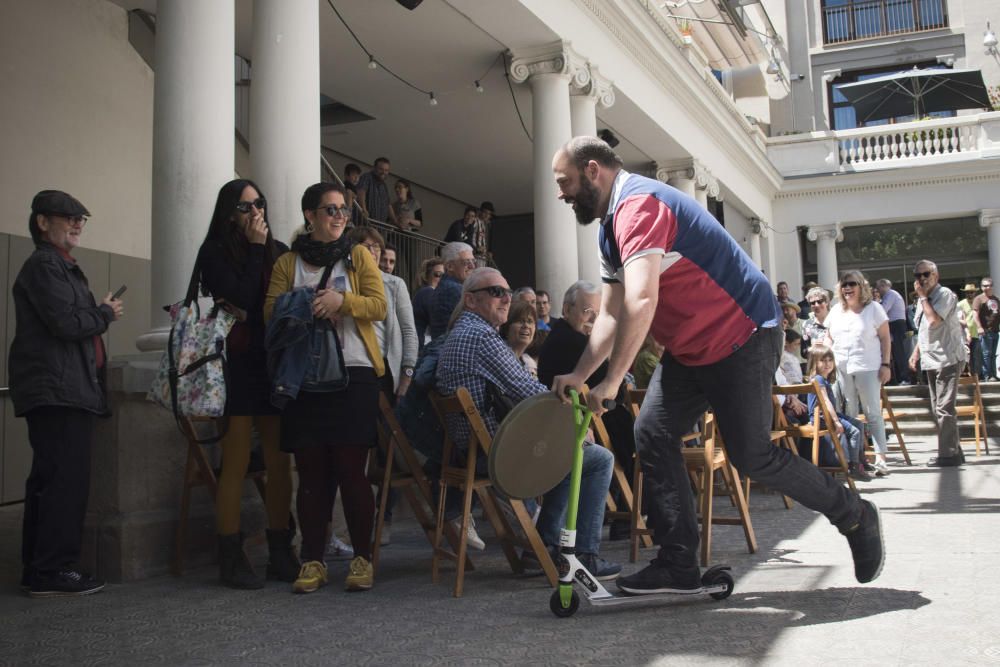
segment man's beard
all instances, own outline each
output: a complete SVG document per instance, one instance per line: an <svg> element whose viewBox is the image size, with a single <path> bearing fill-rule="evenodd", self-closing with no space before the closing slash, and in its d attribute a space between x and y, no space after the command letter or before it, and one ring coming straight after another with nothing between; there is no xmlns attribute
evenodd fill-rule
<svg viewBox="0 0 1000 667"><path fill-rule="evenodd" d="M581 172L578 193L573 198L573 208L577 221L583 225L589 225L599 217L597 210L600 192Z"/></svg>

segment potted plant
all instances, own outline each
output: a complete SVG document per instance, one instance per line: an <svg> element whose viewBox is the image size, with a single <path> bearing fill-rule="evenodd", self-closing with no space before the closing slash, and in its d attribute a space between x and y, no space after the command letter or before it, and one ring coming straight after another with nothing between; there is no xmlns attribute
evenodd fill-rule
<svg viewBox="0 0 1000 667"><path fill-rule="evenodd" d="M681 33L683 43L686 45L690 45L693 43L692 28L690 21L684 19L679 22L678 26Z"/></svg>

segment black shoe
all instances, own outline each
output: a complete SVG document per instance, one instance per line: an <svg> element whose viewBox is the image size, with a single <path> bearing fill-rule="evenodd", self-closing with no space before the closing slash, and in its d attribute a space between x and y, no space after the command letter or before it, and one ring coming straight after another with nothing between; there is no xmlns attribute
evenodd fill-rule
<svg viewBox="0 0 1000 667"><path fill-rule="evenodd" d="M855 575L858 583L869 583L878 577L884 564L884 546L880 516L877 506L872 502L866 499L861 499L862 512L859 522L850 528L843 532L849 543L855 565Z"/></svg>
<svg viewBox="0 0 1000 667"><path fill-rule="evenodd" d="M525 574L536 575L543 573L543 569L540 560L534 552L529 550L524 550L521 554L521 559ZM547 546L546 548L551 559L558 569L560 553L559 547L555 546Z"/></svg>
<svg viewBox="0 0 1000 667"><path fill-rule="evenodd" d="M22 574L19 585L20 590L25 593L29 592L31 585L31 571L27 568L22 568Z"/></svg>
<svg viewBox="0 0 1000 667"><path fill-rule="evenodd" d="M243 537L241 533L235 533L230 535L219 535L219 556L220 580L223 584L232 588L249 590L262 588L265 581L256 574L243 549Z"/></svg>
<svg viewBox="0 0 1000 667"><path fill-rule="evenodd" d="M672 568L658 559L654 559L649 566L631 575L619 577L616 582L618 588L624 592L635 595L661 593L694 594L702 591L699 568L695 566L691 568L683 569Z"/></svg>
<svg viewBox="0 0 1000 667"><path fill-rule="evenodd" d="M927 467L956 467L964 463L964 457L960 455L955 455L953 456L941 456L933 457L926 463Z"/></svg>
<svg viewBox="0 0 1000 667"><path fill-rule="evenodd" d="M81 596L96 593L103 589L106 584L102 581L98 580L85 573L74 570L67 570L49 574L39 573L34 576L28 591L29 596L36 598L62 597Z"/></svg>
<svg viewBox="0 0 1000 667"><path fill-rule="evenodd" d="M267 579L273 579L289 583L296 581L301 568L301 564L292 544L294 533L290 530L268 530L266 532L269 549L269 558L266 570Z"/></svg>
<svg viewBox="0 0 1000 667"><path fill-rule="evenodd" d="M863 468L866 472L871 473L876 472L876 468L873 464L869 463L867 461L863 464Z"/></svg>
<svg viewBox="0 0 1000 667"><path fill-rule="evenodd" d="M615 520L610 524L609 533L609 541L619 541L631 539L631 527L630 522L623 520Z"/></svg>
<svg viewBox="0 0 1000 667"><path fill-rule="evenodd" d="M591 553L584 553L577 556L581 563L597 580L604 581L615 579L621 573L622 567L620 564L607 561L598 555Z"/></svg>

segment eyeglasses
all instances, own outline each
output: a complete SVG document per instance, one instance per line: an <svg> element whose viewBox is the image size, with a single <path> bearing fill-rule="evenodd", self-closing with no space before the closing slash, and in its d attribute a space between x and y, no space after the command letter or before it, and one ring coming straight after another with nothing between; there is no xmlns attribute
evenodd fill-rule
<svg viewBox="0 0 1000 667"><path fill-rule="evenodd" d="M364 243L360 244L371 252L375 252L377 250L381 251L381 247L375 242Z"/></svg>
<svg viewBox="0 0 1000 667"><path fill-rule="evenodd" d="M828 303L825 299L819 299L821 300L816 300L808 302L810 306L815 306Z"/></svg>
<svg viewBox="0 0 1000 667"><path fill-rule="evenodd" d="M436 278L440 278L444 275L444 271L433 271L431 275Z"/></svg>
<svg viewBox="0 0 1000 667"><path fill-rule="evenodd" d="M919 279L926 279L930 277L933 273L932 271L926 271L924 272L914 272L914 277L918 278Z"/></svg>
<svg viewBox="0 0 1000 667"><path fill-rule="evenodd" d="M333 206L327 206L317 207L314 211L324 211L329 217L336 218L347 218L350 213L350 209L346 205L341 207Z"/></svg>
<svg viewBox="0 0 1000 667"><path fill-rule="evenodd" d="M471 293L486 292L491 297L496 298L511 297L513 293L511 289L494 285L491 286L470 290Z"/></svg>
<svg viewBox="0 0 1000 667"><path fill-rule="evenodd" d="M85 226L89 218L85 216L68 216L55 214L48 217L60 218L66 220L69 225L81 228Z"/></svg>
<svg viewBox="0 0 1000 667"><path fill-rule="evenodd" d="M841 283L842 288L843 287L847 287L852 288L858 287L859 283L856 281L846 281Z"/></svg>
<svg viewBox="0 0 1000 667"><path fill-rule="evenodd" d="M252 206L259 210L264 210L266 207L266 200L263 198L259 198L252 201L239 201L235 207L237 211L246 214L250 212Z"/></svg>

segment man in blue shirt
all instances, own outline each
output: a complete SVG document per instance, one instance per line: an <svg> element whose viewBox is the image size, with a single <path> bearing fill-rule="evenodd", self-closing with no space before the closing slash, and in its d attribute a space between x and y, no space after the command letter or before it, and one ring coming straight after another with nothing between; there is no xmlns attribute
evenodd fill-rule
<svg viewBox="0 0 1000 667"><path fill-rule="evenodd" d="M441 279L431 296L429 329L432 340L446 333L451 316L461 297L462 285L475 266L472 247L463 242L457 241L446 244L441 254L445 269L445 274Z"/></svg>
<svg viewBox="0 0 1000 667"><path fill-rule="evenodd" d="M473 271L464 282L462 293L463 312L459 315L442 348L436 372L437 388L444 395L451 395L461 386L468 390L491 436L495 434L500 422L486 403L487 384L491 384L515 403L550 390L537 381L521 364L497 331L507 319L512 293L507 282L499 271L489 268L480 268ZM607 562L599 554L606 498L612 474L614 458L610 451L601 446L585 443L583 472L580 489L576 547L579 559L593 575L602 580L614 579L622 570L619 564ZM543 542L550 547L558 545L569 493L568 476L546 495L536 525ZM457 416L448 425L457 447L467 447L469 428L466 419Z"/></svg>
<svg viewBox="0 0 1000 667"><path fill-rule="evenodd" d="M907 326L906 310L903 298L898 292L892 289L892 283L886 279L879 279L876 283L876 287L881 299L881 304L889 319L889 329L891 337L891 356L892 384L907 384L911 381L908 365L908 356L905 349Z"/></svg>

